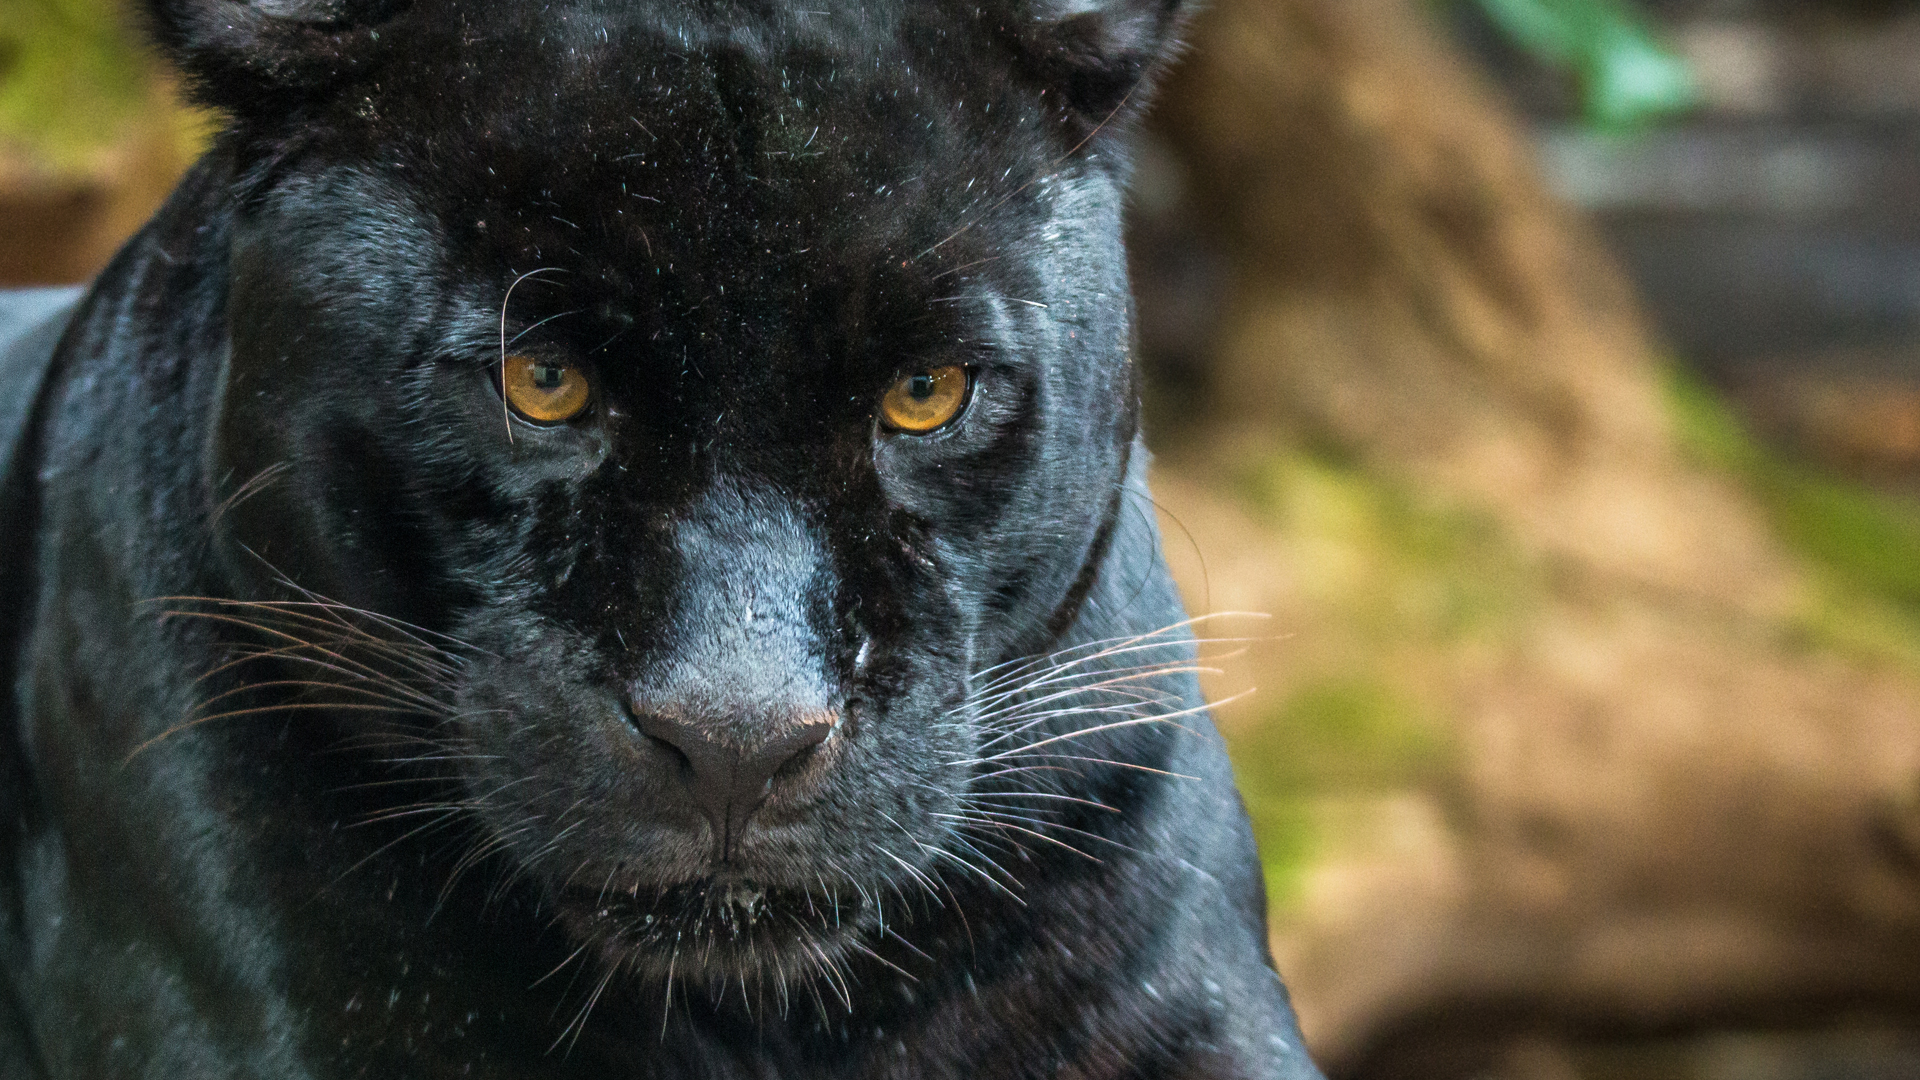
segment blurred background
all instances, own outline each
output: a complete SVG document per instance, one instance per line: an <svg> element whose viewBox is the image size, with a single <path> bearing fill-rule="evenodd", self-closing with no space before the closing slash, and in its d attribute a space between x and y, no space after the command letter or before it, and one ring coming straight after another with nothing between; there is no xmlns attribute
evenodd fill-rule
<svg viewBox="0 0 1920 1080"><path fill-rule="evenodd" d="M1172 566L1196 612L1223 613L1207 622L1218 699L1254 689L1219 710L1266 860L1276 953L1318 1057L1337 1080L1875 1080L1920 1077L1920 1L1840 0L1213 0L1146 123L1131 224L1158 506ZM0 0L0 285L85 280L152 211L216 125L177 104L173 79L141 50L114 0Z"/></svg>

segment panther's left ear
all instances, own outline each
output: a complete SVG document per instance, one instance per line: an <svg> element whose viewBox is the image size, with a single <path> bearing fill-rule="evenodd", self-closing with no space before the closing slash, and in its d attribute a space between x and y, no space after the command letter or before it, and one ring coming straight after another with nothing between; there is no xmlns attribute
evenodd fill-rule
<svg viewBox="0 0 1920 1080"><path fill-rule="evenodd" d="M1144 103L1144 84L1173 50L1175 35L1190 4L1182 0L1028 0L1020 5L1024 16L1018 35L1023 52L1041 76L1060 90L1084 117L1097 125Z"/></svg>
<svg viewBox="0 0 1920 1080"><path fill-rule="evenodd" d="M409 0L145 0L143 5L153 39L190 79L198 100L228 112L243 122L283 115L301 99L337 86L364 68L377 48L378 25L409 4Z"/></svg>

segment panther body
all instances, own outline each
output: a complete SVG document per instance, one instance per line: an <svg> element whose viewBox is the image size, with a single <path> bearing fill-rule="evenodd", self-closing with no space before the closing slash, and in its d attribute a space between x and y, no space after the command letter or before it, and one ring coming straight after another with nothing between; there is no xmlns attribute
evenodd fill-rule
<svg viewBox="0 0 1920 1080"><path fill-rule="evenodd" d="M1192 648L1145 497L1120 220L1128 118L1178 16L1169 3L801 3L155 0L157 35L232 127L82 299L36 392L9 475L5 703L0 1055L8 1075L59 1077L1314 1077L1264 945L1264 896L1248 827L1192 671Z"/></svg>

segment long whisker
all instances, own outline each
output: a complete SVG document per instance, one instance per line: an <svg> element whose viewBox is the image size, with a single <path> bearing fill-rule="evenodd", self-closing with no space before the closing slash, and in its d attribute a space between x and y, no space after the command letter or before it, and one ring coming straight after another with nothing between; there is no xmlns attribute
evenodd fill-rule
<svg viewBox="0 0 1920 1080"><path fill-rule="evenodd" d="M584 1031L586 1022L592 1010L619 970L618 965L608 963L604 974L575 1017L548 1048L549 1054L563 1042L567 1042L570 1054ZM571 1040L567 1037L571 1031Z"/></svg>
<svg viewBox="0 0 1920 1080"><path fill-rule="evenodd" d="M1037 840L1058 847L1096 863L1105 861L1046 833L1032 829L997 820L987 821L972 817L962 818L967 824L1014 831L1030 836Z"/></svg>
<svg viewBox="0 0 1920 1080"><path fill-rule="evenodd" d="M359 695L377 702L384 702L403 712L421 710L422 702L418 696L410 695L403 697L365 686L308 679L276 679L247 684L229 689L206 699L201 703L203 707L256 690L291 687L331 690L343 693Z"/></svg>
<svg viewBox="0 0 1920 1080"><path fill-rule="evenodd" d="M123 764L157 743L177 733L208 722L236 717L284 711L333 710L364 711L386 713L405 713L413 710L384 706L354 703L297 702L292 703L232 710L193 719L171 726L133 748L123 760Z"/></svg>
<svg viewBox="0 0 1920 1080"><path fill-rule="evenodd" d="M216 526L225 515L244 502L267 489L291 468L291 462L279 461L267 466L237 488L226 498L219 503L208 516L208 527Z"/></svg>
<svg viewBox="0 0 1920 1080"><path fill-rule="evenodd" d="M1042 180L1054 168L1071 159L1116 117L1126 106L1133 96L1133 90L1129 89L1111 111L1090 129L1084 137L1066 152L1049 165L1047 170L1022 184L990 206L975 220L964 223L956 230L915 257L915 261L924 258L971 229L986 214L991 213Z"/></svg>
<svg viewBox="0 0 1920 1080"><path fill-rule="evenodd" d="M1040 799L1060 801L1082 806L1108 813L1120 813L1118 809L1099 801L1055 792L1023 791L1005 792L995 791L990 793L971 793L963 797L962 801L970 805L995 806L999 804L986 801L990 799Z"/></svg>
<svg viewBox="0 0 1920 1080"><path fill-rule="evenodd" d="M435 631L380 613L331 600L302 587L274 571L277 583L303 596L305 600L257 601L190 595L158 596L142 602L146 604L173 603L202 603L220 607L257 609L289 614L299 614L348 631L366 632L347 617L363 619L402 636L409 642L437 651L444 651L429 639L436 639L460 651L482 652L475 646Z"/></svg>
<svg viewBox="0 0 1920 1080"><path fill-rule="evenodd" d="M225 672L249 663L279 659L294 659L306 662L315 662L302 654L312 650L330 654L336 651L312 642L298 640L294 643L271 648L263 647L243 647L235 649L234 658L211 669L195 680L203 683ZM376 670L371 676L364 670L352 672L353 677L393 681L398 681L394 675ZM446 665L444 671L433 671L434 676L450 676L455 669ZM377 651L382 651L370 643L369 647ZM350 672L337 668L343 675Z"/></svg>
<svg viewBox="0 0 1920 1080"><path fill-rule="evenodd" d="M979 759L982 763L1026 754L1036 749L1060 742L1083 737L1105 731L1151 724L1165 724L1190 732L1192 730L1171 722L1180 718L1204 712L1213 707L1205 703L1164 714L1128 718L1057 735ZM1253 691L1248 690L1222 699L1217 704L1224 704L1249 696Z"/></svg>
<svg viewBox="0 0 1920 1080"><path fill-rule="evenodd" d="M181 617L241 627L287 643L277 648L252 650L241 647L241 662L255 655L284 653L291 654L306 650L316 651L373 679L392 678L391 674L345 655L344 648L353 647L384 656L412 669L417 677L437 679L450 677L457 669L453 662L422 655L421 649L445 655L445 651L428 646L403 645L384 641L361 630L354 630L332 647L302 636L282 623L258 618L212 612L168 609L160 613L162 617ZM310 623L295 621L293 626L300 629L313 628ZM209 675L234 665L230 662ZM332 625L323 621L322 626L332 630Z"/></svg>
<svg viewBox="0 0 1920 1080"><path fill-rule="evenodd" d="M997 683L1004 672L1047 668L1057 669L1117 654L1136 644L1146 648L1198 644L1195 638L1169 636L1216 620L1230 618L1269 618L1264 614L1255 612L1227 611L1193 616L1150 631L1085 642L1036 656L1017 657L975 672L976 685L991 676ZM1206 639L1212 641L1258 640L1254 639Z"/></svg>
<svg viewBox="0 0 1920 1080"><path fill-rule="evenodd" d="M1070 833L1126 850L1132 851L1131 847L1113 839L1096 833L1063 825L1055 821L1040 818L997 811L981 811L971 816L977 821L992 824L997 827L1000 823L1021 822L1035 827Z"/></svg>
<svg viewBox="0 0 1920 1080"><path fill-rule="evenodd" d="M503 418L509 443L514 442L511 416L505 392L509 342L506 333L507 327L508 309L513 292L523 282L548 272L565 272L561 267L540 267L520 275L512 281L504 292L500 313L499 326L500 348L500 379L502 390Z"/></svg>
<svg viewBox="0 0 1920 1080"><path fill-rule="evenodd" d="M1198 782L1200 777L1178 773L1137 763L1110 759L1064 754L1036 754L1036 758L1054 761L1071 761L1119 768L1186 781ZM1063 767L1057 771L1073 772L1073 770Z"/></svg>

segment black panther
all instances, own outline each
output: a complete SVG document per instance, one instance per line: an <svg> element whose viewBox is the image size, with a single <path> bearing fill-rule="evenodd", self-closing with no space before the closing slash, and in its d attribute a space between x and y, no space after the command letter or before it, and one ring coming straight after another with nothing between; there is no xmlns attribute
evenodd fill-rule
<svg viewBox="0 0 1920 1080"><path fill-rule="evenodd" d="M72 306L7 349L3 614L0 1072L19 1077L1312 1078L1265 942L1262 885L1246 820L1193 673L1194 649L1145 497L1121 219L1129 127L1181 18L1176 0L370 0L150 0L155 38L229 124L168 203Z"/></svg>

